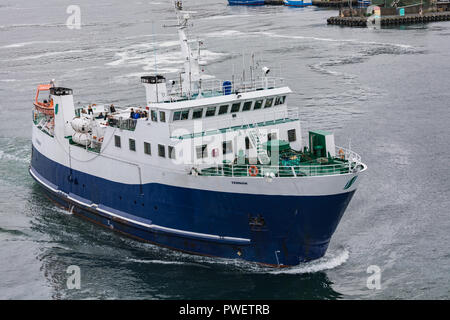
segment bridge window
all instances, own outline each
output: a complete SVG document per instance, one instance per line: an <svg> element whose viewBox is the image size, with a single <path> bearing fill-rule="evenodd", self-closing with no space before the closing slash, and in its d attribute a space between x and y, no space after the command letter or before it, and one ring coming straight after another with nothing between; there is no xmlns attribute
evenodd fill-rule
<svg viewBox="0 0 450 320"><path fill-rule="evenodd" d="M173 120L174 121L181 120L181 111L176 111L175 113L174 111Z"/></svg>
<svg viewBox="0 0 450 320"><path fill-rule="evenodd" d="M193 115L192 117L193 119L197 119L202 118L203 113L203 109L196 109L193 111Z"/></svg>
<svg viewBox="0 0 450 320"><path fill-rule="evenodd" d="M223 154L233 153L232 152L232 141L224 141L222 145L223 145Z"/></svg>
<svg viewBox="0 0 450 320"><path fill-rule="evenodd" d="M172 146L168 146L168 157L171 159L175 159L175 148Z"/></svg>
<svg viewBox="0 0 450 320"><path fill-rule="evenodd" d="M289 142L293 142L296 141L296 131L295 129L291 129L287 131L288 139Z"/></svg>
<svg viewBox="0 0 450 320"><path fill-rule="evenodd" d="M218 115L225 114L228 112L229 105L223 105L221 106L220 107L218 113Z"/></svg>
<svg viewBox="0 0 450 320"><path fill-rule="evenodd" d="M160 144L158 144L158 155L161 157L165 158L165 146Z"/></svg>
<svg viewBox="0 0 450 320"><path fill-rule="evenodd" d="M115 146L119 148L121 148L121 140L120 136L115 135L114 137L115 141Z"/></svg>
<svg viewBox="0 0 450 320"><path fill-rule="evenodd" d="M159 114L161 123L162 122L166 122L166 116L164 111L160 111Z"/></svg>
<svg viewBox="0 0 450 320"><path fill-rule="evenodd" d="M148 155L151 155L151 144L147 142L144 142L144 153Z"/></svg>
<svg viewBox="0 0 450 320"><path fill-rule="evenodd" d="M286 96L282 96L280 99L280 104L284 104L286 99Z"/></svg>
<svg viewBox="0 0 450 320"><path fill-rule="evenodd" d="M264 100L257 100L255 103L253 110L261 109L263 101Z"/></svg>
<svg viewBox="0 0 450 320"><path fill-rule="evenodd" d="M136 151L136 147L135 140L133 139L129 139L129 149L132 151Z"/></svg>
<svg viewBox="0 0 450 320"><path fill-rule="evenodd" d="M245 102L243 106L242 111L248 111L250 110L252 105L252 101L249 101Z"/></svg>
<svg viewBox="0 0 450 320"><path fill-rule="evenodd" d="M157 116L157 112L155 110L151 110L151 120L155 122L156 122L158 121Z"/></svg>
<svg viewBox="0 0 450 320"><path fill-rule="evenodd" d="M275 99L275 103L274 104L275 106L281 104L280 101L281 97L277 96Z"/></svg>
<svg viewBox="0 0 450 320"><path fill-rule="evenodd" d="M210 107L208 108L207 108L205 116L208 117L214 116L215 115L216 107Z"/></svg>
<svg viewBox="0 0 450 320"><path fill-rule="evenodd" d="M231 109L231 113L238 112L239 112L240 107L241 103L236 103L232 105Z"/></svg>
<svg viewBox="0 0 450 320"><path fill-rule="evenodd" d="M207 145L203 145L201 146L197 146L196 149L196 153L197 159L207 158L208 156Z"/></svg>
<svg viewBox="0 0 450 320"><path fill-rule="evenodd" d="M270 99L266 99L265 108L269 108L272 107L273 99L274 98L268 98Z"/></svg>
<svg viewBox="0 0 450 320"><path fill-rule="evenodd" d="M185 110L181 112L181 120L187 120L189 117L189 109L187 110Z"/></svg>

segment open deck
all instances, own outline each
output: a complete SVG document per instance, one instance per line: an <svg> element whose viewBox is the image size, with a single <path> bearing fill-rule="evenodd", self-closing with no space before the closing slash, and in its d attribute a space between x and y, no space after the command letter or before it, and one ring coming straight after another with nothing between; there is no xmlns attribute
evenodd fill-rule
<svg viewBox="0 0 450 320"><path fill-rule="evenodd" d="M269 177L298 177L319 176L345 174L354 172L362 168L361 158L357 153L341 147L336 147L338 157L315 157L308 152L301 152L290 149L289 151L280 153L279 165L248 164L226 163L219 165L200 168L197 175L204 176L244 177L252 177L256 178Z"/></svg>

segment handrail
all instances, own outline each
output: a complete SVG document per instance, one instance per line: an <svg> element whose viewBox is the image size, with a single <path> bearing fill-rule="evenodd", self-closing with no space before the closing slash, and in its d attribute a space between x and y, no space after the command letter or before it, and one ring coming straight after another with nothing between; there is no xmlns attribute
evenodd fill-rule
<svg viewBox="0 0 450 320"><path fill-rule="evenodd" d="M332 158L336 161L342 161L342 163L309 165L285 166L277 166L258 164L222 164L214 166L210 164L197 165L195 169L199 170L200 175L209 176L247 177L249 176L250 169L257 167L257 174L252 177L264 177L268 178L279 177L293 177L312 176L335 175L352 173L360 169L360 165L362 164L360 155L355 152L345 148L336 146L337 154L335 158Z"/></svg>
<svg viewBox="0 0 450 320"><path fill-rule="evenodd" d="M220 96L235 93L241 93L280 87L284 85L284 79L277 77L258 77L254 79L243 81L242 80L230 81L229 91L225 90L225 81L217 79L200 80L196 86L196 89L189 92L183 92L180 80L168 80L167 83L174 83L172 86L168 95L168 101L176 98L186 100L196 99L199 94L206 95Z"/></svg>
<svg viewBox="0 0 450 320"><path fill-rule="evenodd" d="M281 166L253 165L242 165L226 164L214 166L206 166L202 169L198 168L200 175L207 176L250 177L249 171L254 167L257 167L257 173L252 176L253 178L260 177L272 178L275 177L299 177L316 176L333 175L346 174L354 172L357 170L360 163L349 162L349 164L345 163L340 164L320 165Z"/></svg>

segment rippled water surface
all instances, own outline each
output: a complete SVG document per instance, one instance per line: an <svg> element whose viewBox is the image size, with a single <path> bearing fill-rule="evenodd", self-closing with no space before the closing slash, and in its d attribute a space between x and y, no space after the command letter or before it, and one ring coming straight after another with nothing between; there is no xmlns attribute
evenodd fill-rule
<svg viewBox="0 0 450 320"><path fill-rule="evenodd" d="M274 270L239 261L190 256L134 241L85 222L58 208L46 198L27 172L30 155L31 111L36 85L54 78L62 85L73 88L76 103L109 102L121 105L142 105L145 100L139 77L155 71L155 53L158 73L175 73L181 66L176 29L162 26L175 23L171 4L167 1L80 0L82 26L80 30L71 30L66 27L68 1L46 0L45 4L26 0L2 0L0 7L0 298L189 299L420 299L450 298L450 170L447 162L450 158L450 22L376 30L327 26L326 18L337 13L333 10L301 9L273 6L251 8L227 6L225 0L185 1L186 9L196 11L192 37L202 39L205 47L202 51L207 73L229 79L231 69L239 73L244 62L248 67L250 53L272 69L273 75L282 75L294 92L289 101L291 108L299 108L305 132L310 129L333 130L338 145L348 145L361 154L369 169L334 236L327 255L320 260L284 270ZM67 268L72 264L81 268L81 290L67 290ZM381 268L381 290L367 289L367 268L373 264Z"/></svg>

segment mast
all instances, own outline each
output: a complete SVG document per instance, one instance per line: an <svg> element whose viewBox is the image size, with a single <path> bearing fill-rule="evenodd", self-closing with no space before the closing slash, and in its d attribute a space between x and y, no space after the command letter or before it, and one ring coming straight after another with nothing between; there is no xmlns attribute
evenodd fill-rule
<svg viewBox="0 0 450 320"><path fill-rule="evenodd" d="M178 32L182 55L184 62L184 72L182 76L182 91L188 94L189 96L198 89L198 83L200 79L199 56L194 53L189 46L188 41L186 34L186 30L188 29L190 16L188 11L183 11L182 6L182 1L178 0L175 3L175 9L177 17L178 23Z"/></svg>

